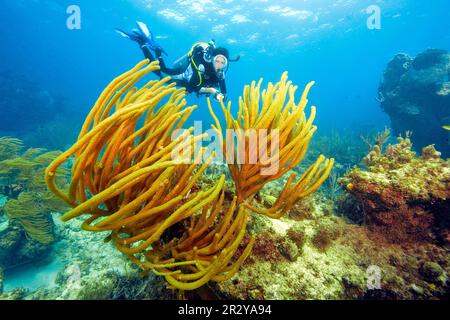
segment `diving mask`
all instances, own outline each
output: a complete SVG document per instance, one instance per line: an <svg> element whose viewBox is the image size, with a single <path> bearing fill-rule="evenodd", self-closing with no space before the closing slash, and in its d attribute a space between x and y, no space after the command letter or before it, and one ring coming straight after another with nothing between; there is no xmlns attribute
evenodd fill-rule
<svg viewBox="0 0 450 320"><path fill-rule="evenodd" d="M225 72L228 66L228 60L224 55L220 55L220 54L216 56L215 55L213 62L214 67L217 74L219 78L223 79L225 75Z"/></svg>

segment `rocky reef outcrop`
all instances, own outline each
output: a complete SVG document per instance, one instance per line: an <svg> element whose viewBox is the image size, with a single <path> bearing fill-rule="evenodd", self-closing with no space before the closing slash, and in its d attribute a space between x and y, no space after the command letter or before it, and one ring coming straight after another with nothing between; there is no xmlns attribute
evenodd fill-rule
<svg viewBox="0 0 450 320"><path fill-rule="evenodd" d="M248 228L258 236L252 253L237 275L228 281L210 286L221 299L295 299L390 299L447 299L449 294L448 275L450 271L450 266L446 249L438 245L427 243L419 243L409 246L389 242L367 227L348 223L342 218L333 215L324 199L319 194L304 201L295 207L289 216L280 220L253 216Z"/></svg>
<svg viewBox="0 0 450 320"><path fill-rule="evenodd" d="M85 234L79 229L80 219L63 224L55 213L55 231L58 240L53 246L46 259L41 265L50 265L50 261L57 265L56 276L53 282L49 281L46 285L35 289L27 288L27 283L22 287L13 288L0 293L0 300L53 300L57 299L72 300L121 300L176 299L178 295L165 287L163 278L154 276L150 274L144 278L141 271L128 260L126 256L118 252L112 244L103 242L105 235L100 233ZM6 283L10 280L7 274L4 279ZM0 266L0 287L2 282ZM34 268L31 263L28 268Z"/></svg>
<svg viewBox="0 0 450 320"><path fill-rule="evenodd" d="M0 231L0 268L7 269L19 266L28 263L34 262L38 260L43 259L48 255L51 250L51 246L43 244L35 240L28 238L24 229L17 221L11 221L5 230Z"/></svg>
<svg viewBox="0 0 450 320"><path fill-rule="evenodd" d="M327 198L319 193L299 202L287 216L281 219L273 219L260 215L252 215L248 225L249 235L245 237L239 250L243 250L251 235L256 235L255 247L239 272L228 281L210 284L196 291L186 292L186 299L444 299L449 297L449 284L450 262L446 248L426 242L408 246L388 242L365 226L350 224L343 218L335 216ZM150 273L142 278L140 270L115 249L112 244L103 242L105 235L100 233L84 233L79 227L82 218L78 218L63 225L56 219L56 227L59 240L51 254L62 265L53 287L30 291L20 287L0 294L0 299L163 299L179 299L178 292L167 288L162 278ZM270 206L283 183L274 183L261 191L256 202L261 207ZM372 281L371 277L378 273L379 277Z"/></svg>
<svg viewBox="0 0 450 320"><path fill-rule="evenodd" d="M45 167L60 153L56 151L44 152L45 149L24 148L21 140L8 137L0 137L0 268L8 269L45 259L52 250L52 245L55 241L54 224L51 212L67 208L64 204L50 194L46 187L43 179ZM65 179L62 175L60 182L64 183Z"/></svg>
<svg viewBox="0 0 450 320"><path fill-rule="evenodd" d="M369 225L349 223L348 219L335 215L333 203L321 192L298 203L284 218L277 220L252 214L248 227L249 233L257 237L251 254L237 275L229 281L213 284L210 287L217 297L224 299L442 299L448 298L450 291L448 276L450 269L447 245L438 241L394 242ZM441 207L448 198L437 190L447 192L446 186L449 166L432 147L426 148L420 158L411 149L410 138L402 138L397 145L385 147L394 158L399 158L408 163L423 160L427 167L418 170L434 172L424 183L435 190L430 197L429 203L436 205L432 212L448 213ZM263 207L270 206L273 199L273 192L282 186L275 183L261 191L256 201ZM377 166L376 162L383 163L382 145L374 148L364 161ZM354 207L364 205L353 200ZM248 236L242 245L241 250L245 247ZM438 226L436 218L432 226ZM404 172L399 169L399 176ZM442 231L445 226L439 226Z"/></svg>
<svg viewBox="0 0 450 320"><path fill-rule="evenodd" d="M338 180L349 193L353 195L361 205L364 225L377 234L382 236L390 242L399 244L425 242L434 242L449 243L450 209L450 161L441 159L441 154L431 145L424 148L420 157L412 149L412 144L409 137L399 137L396 145L388 145L383 153L377 144L364 160L367 166L367 170L355 167L343 178Z"/></svg>
<svg viewBox="0 0 450 320"><path fill-rule="evenodd" d="M399 134L408 130L414 131L413 143L419 149L431 144L435 144L437 149L441 150L445 156L450 156L449 132L442 129L442 126L450 124L450 84L449 80L450 68L450 55L447 50L429 49L415 57L402 53L396 55L387 65L379 90L378 98L381 104L381 108L389 115L394 133Z"/></svg>

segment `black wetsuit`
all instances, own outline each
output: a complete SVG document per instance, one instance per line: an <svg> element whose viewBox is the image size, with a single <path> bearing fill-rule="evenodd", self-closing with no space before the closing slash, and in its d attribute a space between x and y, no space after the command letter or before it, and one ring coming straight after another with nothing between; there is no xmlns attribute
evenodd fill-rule
<svg viewBox="0 0 450 320"><path fill-rule="evenodd" d="M172 79L179 86L185 87L188 93L196 92L199 95L202 88L218 88L220 92L226 97L226 92L227 92L225 80L218 77L211 62L204 61L204 48L198 45L193 49L192 58L196 66L194 66L191 60L187 69L185 67L173 68L168 68L165 63L164 59L162 57L162 53L159 49L155 52L160 63L160 71L154 72L161 78L163 77L162 72L170 76L178 76L178 79ZM144 45L141 47L146 58L152 61L156 60L148 47ZM190 66L192 73L191 77L181 77L186 71L187 73ZM198 69L202 64L205 70L201 75L201 79L200 79Z"/></svg>

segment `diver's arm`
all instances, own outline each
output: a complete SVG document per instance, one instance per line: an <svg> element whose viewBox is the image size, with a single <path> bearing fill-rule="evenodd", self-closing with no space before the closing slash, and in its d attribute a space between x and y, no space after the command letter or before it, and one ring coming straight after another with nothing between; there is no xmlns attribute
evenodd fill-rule
<svg viewBox="0 0 450 320"><path fill-rule="evenodd" d="M217 94L218 92L219 91L215 89L210 87L203 87L197 92L200 94Z"/></svg>
<svg viewBox="0 0 450 320"><path fill-rule="evenodd" d="M225 101L226 101L226 94L221 93L220 91L214 88L210 87L202 87L198 92L199 95L213 95L214 99L218 102L222 100Z"/></svg>
<svg viewBox="0 0 450 320"><path fill-rule="evenodd" d="M214 96L214 97L217 101L221 100L226 101L227 99L227 92L225 80L220 80L218 84L219 84L219 90L215 88L211 87L203 87L197 92L200 94L210 94Z"/></svg>

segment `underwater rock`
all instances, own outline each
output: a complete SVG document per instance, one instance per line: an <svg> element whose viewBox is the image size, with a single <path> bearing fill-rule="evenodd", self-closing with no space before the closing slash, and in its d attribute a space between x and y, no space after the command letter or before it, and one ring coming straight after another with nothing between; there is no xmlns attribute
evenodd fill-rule
<svg viewBox="0 0 450 320"><path fill-rule="evenodd" d="M281 242L279 246L279 249L282 255L286 258L291 261L295 261L299 255L299 249L297 245L291 241L287 240L289 239L283 239L285 240Z"/></svg>
<svg viewBox="0 0 450 320"><path fill-rule="evenodd" d="M434 262L432 262L428 261L428 262L423 263L419 271L422 276L428 281L433 282L441 282L440 278L444 273L444 271L440 265Z"/></svg>
<svg viewBox="0 0 450 320"><path fill-rule="evenodd" d="M89 279L80 279L79 284L75 281L71 281L64 283L68 290L65 290L66 298L81 300L137 300L154 299L158 297L154 295L154 282L149 280L147 277L140 277L138 273L131 275L125 275L113 270L108 270L104 272L97 274L98 278L93 281L86 281ZM165 296L161 295L162 299Z"/></svg>
<svg viewBox="0 0 450 320"><path fill-rule="evenodd" d="M100 233L85 234L79 227L80 221L75 219L63 226L61 221L55 220L56 231L59 241L55 243L49 259L58 265L56 279L46 287L41 287L35 290L24 291L21 298L29 300L102 300L106 299L110 300L161 299L176 299L176 295L173 290L168 289L164 282L164 278L155 276L151 273L144 277L138 268L130 263L124 255L117 251L113 245L103 242L105 235ZM0 295L0 299L12 299L18 295L12 291Z"/></svg>
<svg viewBox="0 0 450 320"><path fill-rule="evenodd" d="M339 179L339 183L351 194L356 198L363 208L364 216L364 224L371 230L393 243L402 243L429 242L434 240L445 241L445 235L449 228L450 196L450 162L440 158L438 153L433 146L424 147L422 157L417 157L408 138L399 137L397 145L389 145L384 154L372 151L365 159L368 171L355 167L343 178Z"/></svg>
<svg viewBox="0 0 450 320"><path fill-rule="evenodd" d="M7 264L6 262L12 259L13 253L19 245L22 237L22 231L20 227L16 224L10 224L7 228L0 233L0 266L6 266Z"/></svg>
<svg viewBox="0 0 450 320"><path fill-rule="evenodd" d="M312 239L312 242L316 248L322 251L325 251L332 243L335 240L340 236L340 232L338 228L335 226L331 226L333 227L320 227L318 231L317 231Z"/></svg>
<svg viewBox="0 0 450 320"><path fill-rule="evenodd" d="M253 247L253 251L252 256L262 259L275 264L284 260L286 256L283 256L281 251L284 250L280 248L280 244L284 239L276 235L276 233L267 231L260 234L256 237L255 243ZM248 260L252 262L252 259Z"/></svg>
<svg viewBox="0 0 450 320"><path fill-rule="evenodd" d="M214 288L219 296L229 299L337 299L346 297L346 290L343 284L343 278L347 278L356 288L356 297L360 297L364 293L365 278L365 270L357 265L357 260L349 254L353 249L349 247L344 247L336 241L331 241L327 251L318 250L311 241L318 229L333 228L341 228L342 220L328 215L326 207L321 203L324 199L320 197L314 197L315 201L312 205L321 210L300 220L287 218L276 220L265 217L260 218L266 220L267 224L252 220L249 224L249 229L253 228L252 223L258 223L260 235L257 239L251 254L241 268L240 272L231 279L225 282L215 283Z"/></svg>
<svg viewBox="0 0 450 320"><path fill-rule="evenodd" d="M218 296L227 299L267 299L387 299L391 300L402 299L444 299L449 289L448 284L444 281L450 269L447 249L428 243L417 243L406 247L401 244L394 244L384 241L374 232L365 227L346 223L342 218L330 216L323 212L301 220L293 220L285 217L281 220L288 228L266 227L267 232L262 234L262 239L258 239L258 244L264 244L265 250L260 247L257 251L253 251L238 273L231 279L225 282L215 283L212 287ZM339 230L333 240L328 242L325 250L316 247L314 239L321 230ZM283 242L295 243L295 238L299 240L298 246L301 246L301 255L294 259L286 259ZM376 267L381 272L379 286L368 286L369 267ZM273 254L277 247L283 257L272 261L267 261L263 254ZM434 279L438 277L439 281L430 281L422 275L422 268ZM323 207L322 203L316 202L315 207ZM275 222L265 216L269 224ZM314 201L322 201L317 196Z"/></svg>
<svg viewBox="0 0 450 320"><path fill-rule="evenodd" d="M364 300L397 300L399 299L396 294L396 293L390 290L382 289L371 289L366 292L362 298Z"/></svg>
<svg viewBox="0 0 450 320"><path fill-rule="evenodd" d="M449 91L450 83L449 79L450 67L450 55L447 50L429 49L414 58L404 53L398 54L389 62L384 73L383 79L379 87L379 94L378 99L381 104L381 108L389 115L394 133L398 134L410 130L414 132L413 139L414 143L419 149L434 143L446 156L450 156L449 139L449 132L441 128L450 122L450 98Z"/></svg>
<svg viewBox="0 0 450 320"><path fill-rule="evenodd" d="M15 289L9 292L1 294L0 296L0 300L23 300L25 299L28 292L25 288L15 288Z"/></svg>
<svg viewBox="0 0 450 320"><path fill-rule="evenodd" d="M333 242L340 238L345 226L342 220L341 220L333 215L326 219L321 219L315 224L315 228L316 232L314 234L311 239L311 243L320 251L325 251L331 246Z"/></svg>
<svg viewBox="0 0 450 320"><path fill-rule="evenodd" d="M294 243L300 251L301 251L305 243L306 239L305 231L301 228L297 226L293 226L287 231L287 235L289 239L290 240Z"/></svg>
<svg viewBox="0 0 450 320"><path fill-rule="evenodd" d="M361 203L355 197L348 193L346 193L337 199L336 203L336 214L346 219L349 223L362 225L364 222L364 209ZM353 187L351 184L350 189Z"/></svg>
<svg viewBox="0 0 450 320"><path fill-rule="evenodd" d="M20 224L16 221L11 221L6 229L0 232L0 267L9 268L43 259L48 256L51 250L51 246L45 245L26 237L26 233Z"/></svg>

